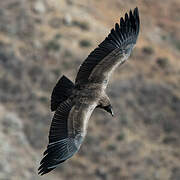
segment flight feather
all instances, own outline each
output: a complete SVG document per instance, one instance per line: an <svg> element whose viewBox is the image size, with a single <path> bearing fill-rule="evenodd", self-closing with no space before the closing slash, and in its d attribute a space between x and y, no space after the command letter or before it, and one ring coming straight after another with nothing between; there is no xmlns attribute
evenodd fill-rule
<svg viewBox="0 0 180 180"><path fill-rule="evenodd" d="M112 57L110 58L116 57L117 54L121 55L125 49L129 54L132 50L129 51L125 48L130 47L130 49L135 45L139 32L139 28L140 24L138 8L135 8L133 12L130 10L129 14L126 13L124 18L120 18L120 24L116 23L115 25L115 29L114 27L109 34L102 43L99 44L97 48L93 50L81 65L79 70L75 81L76 85L79 84L85 83L88 81L91 74L93 70L101 61L108 56ZM113 57L109 55L112 53ZM114 50L117 53L113 53ZM128 46L128 45L132 45L133 46Z"/></svg>

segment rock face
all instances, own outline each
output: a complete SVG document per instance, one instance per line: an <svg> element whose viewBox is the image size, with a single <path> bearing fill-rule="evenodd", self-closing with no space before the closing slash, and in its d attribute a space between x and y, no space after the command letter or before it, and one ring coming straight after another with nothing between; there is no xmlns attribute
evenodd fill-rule
<svg viewBox="0 0 180 180"><path fill-rule="evenodd" d="M64 74L73 80L80 64L87 56L107 34L114 23L119 21L119 17L131 8L138 6L140 10L141 22L141 30L137 45L129 61L114 73L107 91L110 97L115 114L113 119L107 114L97 109L91 117L87 137L78 154L51 173L43 177L44 180L54 179L89 180L95 179L100 180L112 180L116 179L129 180L175 180L179 180L180 158L180 125L179 121L180 113L180 50L179 42L180 36L178 24L179 10L179 0L168 1L160 0L143 1L139 5L136 0L131 1L115 0L92 1L82 0L39 0L35 1L17 0L0 1L0 180L38 180L42 178L37 175L37 169L47 142L48 133L52 115L49 106L52 89L59 78Z"/></svg>
<svg viewBox="0 0 180 180"><path fill-rule="evenodd" d="M18 117L16 113L7 111L1 104L0 107L0 140L1 144L0 151L0 179L4 180L5 179L9 179L18 180L22 179L30 180L34 180L39 179L39 178L37 174L37 166L38 168L39 159L36 154L34 150L31 146L24 132L24 128L23 121L20 117ZM50 177L55 179L55 177Z"/></svg>
<svg viewBox="0 0 180 180"><path fill-rule="evenodd" d="M36 13L45 13L46 11L46 7L44 3L44 1L40 0L38 1L36 1L34 5L34 8L33 8Z"/></svg>
<svg viewBox="0 0 180 180"><path fill-rule="evenodd" d="M31 148L27 139L23 131L23 124L21 119L14 113L6 111L2 106L0 106L0 110L1 114L0 119L0 139L1 145L0 152L0 179L20 179L18 178L25 179L33 179L33 178L35 174L35 168L31 165L36 163L35 159L35 155L33 152L32 148Z"/></svg>

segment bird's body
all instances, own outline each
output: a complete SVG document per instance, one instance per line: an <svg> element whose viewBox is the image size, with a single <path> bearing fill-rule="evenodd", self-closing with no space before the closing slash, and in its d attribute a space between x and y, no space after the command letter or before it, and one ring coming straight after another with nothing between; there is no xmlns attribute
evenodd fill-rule
<svg viewBox="0 0 180 180"><path fill-rule="evenodd" d="M72 94L68 99L73 105L73 106L70 112L69 111L68 122L68 136L71 137L75 137L78 133L82 135L83 139L85 137L87 129L88 121L94 109L101 104L105 105L103 106L108 106L110 102L109 99L106 94L103 86L99 83L90 83L88 82L77 88L76 87L73 89Z"/></svg>
<svg viewBox="0 0 180 180"><path fill-rule="evenodd" d="M111 103L105 91L111 75L116 68L127 60L136 42L139 31L139 18L138 9L135 8L134 12L130 11L129 14L125 13L125 18L120 18L120 25L116 23L115 27L104 41L93 51L90 54L85 61L81 65L74 84L74 83L64 76L60 78L53 90L51 98L51 110L55 112L51 125L49 135L49 142L47 149L44 153L44 157L40 163L39 172L42 175L57 167L57 165L68 159L78 151L86 135L88 123L90 117L95 108L101 108L113 115Z"/></svg>

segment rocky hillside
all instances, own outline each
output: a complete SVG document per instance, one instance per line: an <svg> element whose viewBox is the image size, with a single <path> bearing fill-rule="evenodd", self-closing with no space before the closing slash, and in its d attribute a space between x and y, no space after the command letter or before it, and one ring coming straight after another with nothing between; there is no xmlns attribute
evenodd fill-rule
<svg viewBox="0 0 180 180"><path fill-rule="evenodd" d="M0 143L0 180L36 180L43 179L100 180L180 180L180 66L180 22L180 4L178 0L144 0L140 1L134 0L102 0L96 1L78 0L8 0L0 2ZM110 30L124 13L137 6L139 7L141 22L141 30L137 44L129 61L118 69L112 76L108 89L108 93L111 99L115 114L114 119L99 109L94 112L90 120L87 137L78 154L51 173L42 177L37 175L37 169L44 150L47 144L47 138L52 115L50 111L50 97L52 89L59 77L64 74L73 80L81 63L94 48L106 37Z"/></svg>

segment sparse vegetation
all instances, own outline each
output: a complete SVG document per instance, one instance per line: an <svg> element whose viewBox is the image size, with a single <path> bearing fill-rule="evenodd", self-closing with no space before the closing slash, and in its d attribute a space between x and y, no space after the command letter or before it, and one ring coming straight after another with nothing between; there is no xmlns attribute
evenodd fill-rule
<svg viewBox="0 0 180 180"><path fill-rule="evenodd" d="M64 54L62 55L66 58L72 58L73 56L72 52L68 50L65 50Z"/></svg>
<svg viewBox="0 0 180 180"><path fill-rule="evenodd" d="M176 48L180 51L180 40L176 40L175 43Z"/></svg>
<svg viewBox="0 0 180 180"><path fill-rule="evenodd" d="M123 141L125 137L125 135L126 134L122 133L118 135L117 135L116 139L118 140L116 141Z"/></svg>
<svg viewBox="0 0 180 180"><path fill-rule="evenodd" d="M81 47L90 47L91 45L91 44L90 40L87 40L83 39L85 40L80 40L79 44L80 44Z"/></svg>
<svg viewBox="0 0 180 180"><path fill-rule="evenodd" d="M177 143L177 138L173 136L168 136L163 139L163 143L168 145L169 144L173 144Z"/></svg>
<svg viewBox="0 0 180 180"><path fill-rule="evenodd" d="M56 77L58 78L60 76L61 72L59 68L56 68L52 70L52 73L55 74Z"/></svg>
<svg viewBox="0 0 180 180"><path fill-rule="evenodd" d="M39 99L43 104L46 103L46 104L49 103L50 98L49 100L49 98L45 96L41 96Z"/></svg>
<svg viewBox="0 0 180 180"><path fill-rule="evenodd" d="M153 48L149 46L145 46L145 48L144 46L142 50L143 52L144 53L147 55L152 55L154 52Z"/></svg>
<svg viewBox="0 0 180 180"><path fill-rule="evenodd" d="M63 36L59 33L57 33L54 38L54 39L58 39L57 40L61 38Z"/></svg>
<svg viewBox="0 0 180 180"><path fill-rule="evenodd" d="M116 149L116 145L112 144L110 144L107 146L107 150L111 151L115 151Z"/></svg>
<svg viewBox="0 0 180 180"><path fill-rule="evenodd" d="M50 50L55 51L59 51L60 49L60 44L56 41L58 40L53 39L53 40L48 41L46 45L46 49L49 51L52 51Z"/></svg>
<svg viewBox="0 0 180 180"><path fill-rule="evenodd" d="M167 67L169 63L168 62L168 58L164 57L166 58L160 57L159 58L158 57L156 61L158 65L162 68L166 68Z"/></svg>
<svg viewBox="0 0 180 180"><path fill-rule="evenodd" d="M83 21L79 21L75 20L74 22L73 20L73 25L78 27L83 30L87 30L86 31L90 29L89 24L88 23Z"/></svg>
<svg viewBox="0 0 180 180"><path fill-rule="evenodd" d="M175 126L170 122L169 121L165 121L164 123L163 121L163 129L166 133L170 133L174 131L175 130ZM162 122L162 121L161 120L161 122Z"/></svg>

